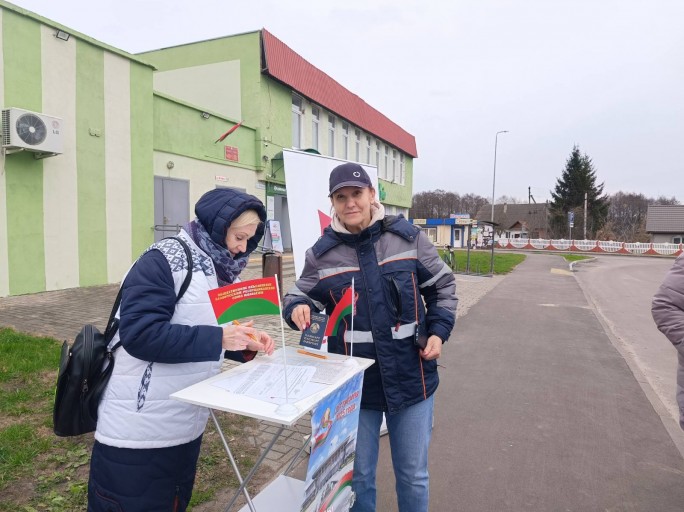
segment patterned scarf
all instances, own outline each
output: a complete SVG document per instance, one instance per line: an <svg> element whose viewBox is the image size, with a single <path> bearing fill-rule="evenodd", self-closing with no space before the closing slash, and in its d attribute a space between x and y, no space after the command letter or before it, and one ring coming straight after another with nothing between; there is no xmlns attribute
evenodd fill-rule
<svg viewBox="0 0 684 512"><path fill-rule="evenodd" d="M248 254L243 254L235 260L227 249L215 243L199 220L195 219L184 226L185 231L189 234L192 239L212 260L216 269L218 282L221 287L233 283L248 263Z"/></svg>

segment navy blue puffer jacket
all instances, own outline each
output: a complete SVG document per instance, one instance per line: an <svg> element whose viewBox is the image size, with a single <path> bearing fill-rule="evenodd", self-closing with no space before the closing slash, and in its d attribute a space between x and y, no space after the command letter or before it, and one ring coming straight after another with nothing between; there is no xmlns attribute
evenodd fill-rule
<svg viewBox="0 0 684 512"><path fill-rule="evenodd" d="M416 334L437 335L445 342L453 329L457 302L453 272L442 261L430 240L417 228L401 217L388 216L356 234L337 233L328 227L315 245L307 251L304 270L292 289L285 295L283 315L291 327L296 328L290 318L295 306L306 303L314 310L324 310L330 315L354 277L357 298L353 340L353 355L373 359L377 362L366 370L363 383L362 408L381 410L394 414L433 395L439 383L436 361L423 361L415 342ZM344 329L328 339L329 351L348 355L351 348L350 316L347 316Z"/></svg>

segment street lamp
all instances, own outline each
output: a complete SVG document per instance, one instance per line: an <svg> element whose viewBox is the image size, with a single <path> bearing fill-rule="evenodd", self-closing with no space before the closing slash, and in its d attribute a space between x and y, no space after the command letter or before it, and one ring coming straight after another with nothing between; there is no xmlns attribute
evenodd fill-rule
<svg viewBox="0 0 684 512"><path fill-rule="evenodd" d="M491 213L492 235L491 259L490 264L490 274L493 275L494 257L495 228L494 221L495 188L496 172L496 159L497 155L498 135L502 133L507 133L509 132L506 130L496 132L495 137L494 161L493 174L492 196Z"/></svg>

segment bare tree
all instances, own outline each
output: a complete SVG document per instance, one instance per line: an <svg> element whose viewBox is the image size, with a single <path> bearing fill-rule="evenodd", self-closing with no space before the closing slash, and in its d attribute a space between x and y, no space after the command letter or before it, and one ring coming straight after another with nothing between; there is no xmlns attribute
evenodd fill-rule
<svg viewBox="0 0 684 512"><path fill-rule="evenodd" d="M680 203L675 197L669 198L661 196L656 199L648 198L642 194L618 192L611 196L607 219L608 227L596 235L602 239L611 239L629 242L648 242L650 238L645 229L648 206L653 204L668 205L676 205Z"/></svg>
<svg viewBox="0 0 684 512"><path fill-rule="evenodd" d="M651 204L660 205L679 205L680 203L674 196L670 198L668 198L664 196L660 196L656 199L654 201L653 199Z"/></svg>
<svg viewBox="0 0 684 512"><path fill-rule="evenodd" d="M482 206L489 203L487 199L481 196L469 193L461 196L461 204L460 213L465 213L469 214L471 218L475 218L476 214Z"/></svg>
<svg viewBox="0 0 684 512"><path fill-rule="evenodd" d="M506 195L501 195L497 200L495 204L519 204L523 202L514 197Z"/></svg>
<svg viewBox="0 0 684 512"><path fill-rule="evenodd" d="M469 213L473 218L481 205L487 203L486 198L472 194L468 194L461 196L457 193L437 189L437 190L418 193L413 196L413 204L409 211L409 218L448 218L451 214L460 213Z"/></svg>
<svg viewBox="0 0 684 512"><path fill-rule="evenodd" d="M636 241L636 233L641 229L645 228L646 216L649 204L653 202L641 194L617 192L610 197L607 220L611 223L611 230L616 240L625 241Z"/></svg>

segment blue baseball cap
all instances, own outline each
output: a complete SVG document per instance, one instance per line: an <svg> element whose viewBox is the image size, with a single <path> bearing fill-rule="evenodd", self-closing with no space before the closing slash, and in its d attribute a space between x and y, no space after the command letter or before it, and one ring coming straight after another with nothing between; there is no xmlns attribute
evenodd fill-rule
<svg viewBox="0 0 684 512"><path fill-rule="evenodd" d="M338 189L349 186L363 188L372 188L373 185L368 175L361 165L349 162L338 166L333 169L329 178L329 197Z"/></svg>

